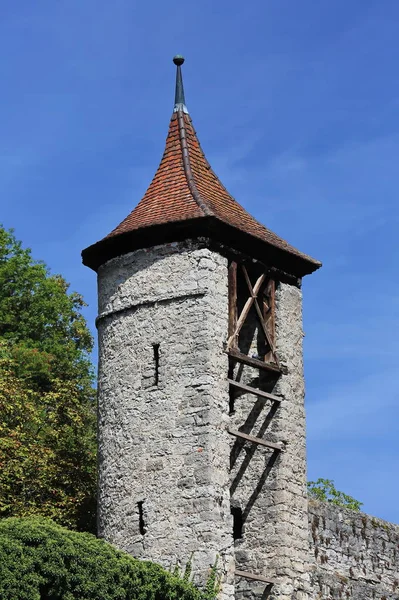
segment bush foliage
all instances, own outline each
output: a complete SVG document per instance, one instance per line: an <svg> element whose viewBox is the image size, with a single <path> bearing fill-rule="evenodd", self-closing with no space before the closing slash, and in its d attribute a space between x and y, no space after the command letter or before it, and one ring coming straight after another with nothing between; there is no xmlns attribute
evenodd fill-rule
<svg viewBox="0 0 399 600"><path fill-rule="evenodd" d="M68 530L47 519L40 517L12 518L0 520L0 599L5 600L105 600L207 600L214 597L201 592L190 583L152 563L136 559L88 533L80 533Z"/></svg>

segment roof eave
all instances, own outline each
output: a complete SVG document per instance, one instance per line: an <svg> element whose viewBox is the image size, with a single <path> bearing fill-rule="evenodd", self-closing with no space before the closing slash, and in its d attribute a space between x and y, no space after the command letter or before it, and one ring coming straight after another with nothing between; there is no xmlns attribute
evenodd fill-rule
<svg viewBox="0 0 399 600"><path fill-rule="evenodd" d="M203 237L209 238L230 248L237 250L272 267L299 278L312 273L321 267L321 263L305 255L295 254L277 247L261 239L246 233L220 220L214 216L207 216L186 220L169 222L145 227L105 238L82 251L82 263L97 272L100 266L109 260L136 250L162 244L181 241Z"/></svg>

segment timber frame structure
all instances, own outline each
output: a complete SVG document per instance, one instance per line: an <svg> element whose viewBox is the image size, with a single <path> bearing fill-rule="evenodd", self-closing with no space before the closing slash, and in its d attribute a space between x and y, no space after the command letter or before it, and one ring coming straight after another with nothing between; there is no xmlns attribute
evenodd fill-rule
<svg viewBox="0 0 399 600"><path fill-rule="evenodd" d="M260 263L245 259L239 260L235 257L229 260L228 275L228 340L224 348L229 358L229 370L227 379L230 389L230 414L234 414L234 402L240 394L253 394L258 400L271 401L274 407L270 413L274 415L283 398L262 389L262 381L267 381L267 385L272 388L285 369L281 366L276 349L275 314L276 310L275 303L276 281L274 272ZM228 433L237 439L231 455L236 456L243 448L246 443L256 446L264 446L273 452L270 463L272 466L280 452L284 451L285 444L281 441L277 443L252 435L244 431L246 424L237 430L229 428ZM263 377L257 377L258 387L248 385L240 380L242 369L236 369L237 364L259 370ZM236 577L267 583L268 592L276 582L261 575L236 569ZM255 356L253 346L254 334L257 338ZM245 336L247 326L250 330L249 336Z"/></svg>
<svg viewBox="0 0 399 600"><path fill-rule="evenodd" d="M226 349L231 357L242 362L247 362L252 366L277 373L281 371L275 347L275 280L269 276L268 271L262 272L253 284L250 279L247 266L243 263L231 261L229 267L229 334ZM265 353L262 352L263 359L246 356L240 351L239 336L252 308L254 308L264 337L265 347ZM240 313L238 303L239 299L238 292L238 274L239 270L243 275L247 288L248 296Z"/></svg>

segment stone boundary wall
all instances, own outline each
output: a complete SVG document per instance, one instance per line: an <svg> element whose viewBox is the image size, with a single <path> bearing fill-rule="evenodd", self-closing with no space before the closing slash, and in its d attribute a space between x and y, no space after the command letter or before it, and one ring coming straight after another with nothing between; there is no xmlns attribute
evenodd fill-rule
<svg viewBox="0 0 399 600"><path fill-rule="evenodd" d="M309 501L309 525L311 550L315 560L312 574L313 596L314 600L399 600L399 526L365 514L338 507L328 503Z"/></svg>

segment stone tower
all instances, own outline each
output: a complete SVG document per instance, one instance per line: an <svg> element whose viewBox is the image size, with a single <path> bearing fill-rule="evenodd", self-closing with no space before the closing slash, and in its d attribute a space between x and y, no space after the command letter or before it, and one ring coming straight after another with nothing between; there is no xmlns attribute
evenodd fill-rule
<svg viewBox="0 0 399 600"><path fill-rule="evenodd" d="M99 400L99 535L135 556L165 565L185 564L193 552L194 581L204 582L217 556L222 580L220 599L249 598L303 599L308 597L308 518L307 513L303 367L302 356L301 278L319 268L320 263L294 248L250 216L225 189L205 158L186 108L181 73L182 57L177 56L176 97L163 157L149 188L138 205L108 236L83 251L83 263L98 272Z"/></svg>

